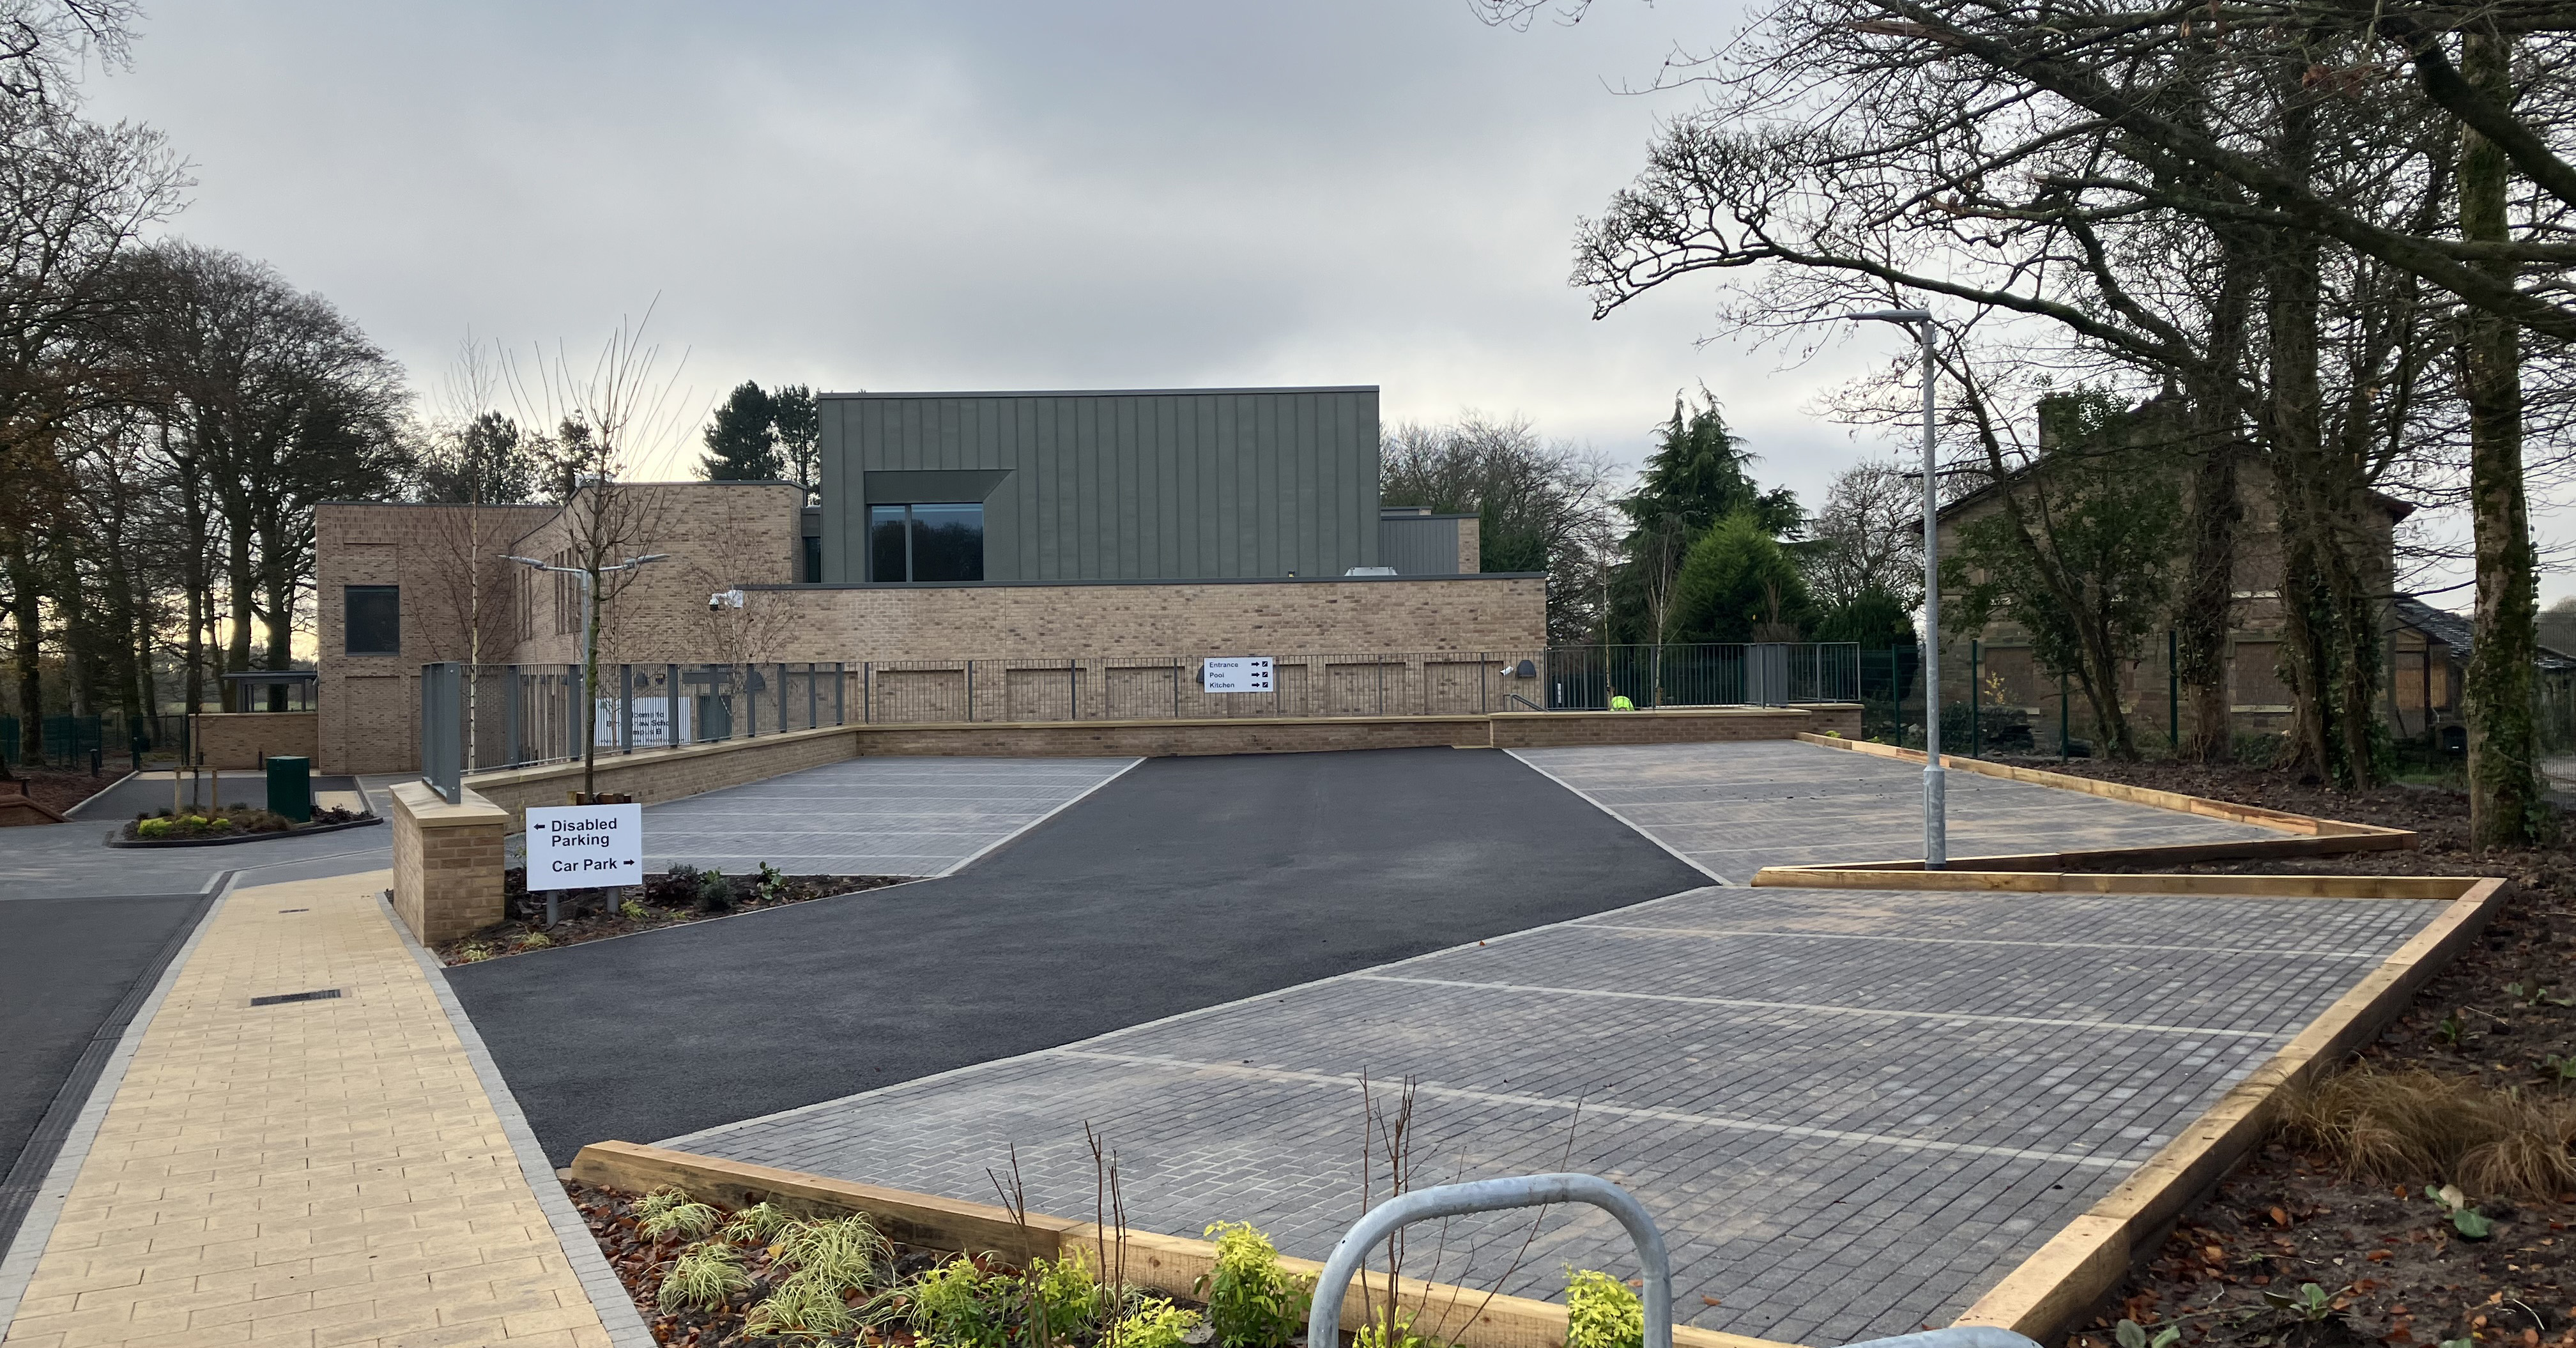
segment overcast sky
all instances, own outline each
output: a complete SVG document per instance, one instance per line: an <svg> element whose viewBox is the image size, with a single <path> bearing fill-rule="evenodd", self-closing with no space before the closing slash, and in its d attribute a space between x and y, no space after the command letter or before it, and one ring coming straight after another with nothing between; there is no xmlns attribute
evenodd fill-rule
<svg viewBox="0 0 2576 1348"><path fill-rule="evenodd" d="M89 80L93 113L152 122L194 163L200 184L176 231L271 263L296 285L324 293L404 362L431 399L465 335L588 353L659 295L651 327L699 407L744 379L878 390L1374 383L1388 422L1450 419L1464 409L1529 416L1544 433L1638 460L1677 390L1706 382L1761 460L1756 472L1817 505L1832 474L1889 443L1821 420L1817 391L1894 352L1896 330L1864 330L1817 362L1785 370L1777 352L1695 342L1707 329L1707 298L1676 287L1597 323L1567 279L1574 226L1635 174L1657 119L1693 106L1688 91L1622 97L1612 87L1650 83L1665 53L1723 38L1740 7L1725 0L1603 0L1582 24L1489 29L1459 0L691 5L163 3L146 18L131 70Z"/></svg>

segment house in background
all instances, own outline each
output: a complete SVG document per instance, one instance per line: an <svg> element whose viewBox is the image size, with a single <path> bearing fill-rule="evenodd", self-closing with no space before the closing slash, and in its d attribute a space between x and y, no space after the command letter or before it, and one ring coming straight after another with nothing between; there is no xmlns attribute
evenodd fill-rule
<svg viewBox="0 0 2576 1348"><path fill-rule="evenodd" d="M2410 503L2374 491L2363 582L2384 596L2383 629L2387 634L2383 705L2392 735L2455 751L2462 742L2460 696L2472 628L2470 619L2432 607L2411 594L2394 593L2394 530L2416 508ZM2236 733L2281 733L2291 718L2291 693L2278 672L2282 628L2279 531L2269 478L2259 464L2248 463L2239 476L2241 506L2228 663L2233 728ZM2062 722L2078 741L2095 738L2089 708L2079 689L2061 698L2061 681L2036 667L2026 631L1999 620L1944 646L1944 678L1953 689L1975 687L1986 748L2050 752ZM2124 698L2141 748L2162 745L2175 721L2190 716L2187 705L2174 715L2171 644L2159 635L2131 666ZM2576 741L2576 659L2544 647L2538 665L2544 727L2560 726L2553 743ZM1968 522L1999 509L2011 479L1981 488L1944 507L1938 516L1944 553L1954 555L1959 530Z"/></svg>
<svg viewBox="0 0 2576 1348"><path fill-rule="evenodd" d="M1466 711L1493 700L1492 669L1545 648L1545 576L1480 572L1475 518L1380 507L1378 389L1363 387L821 396L821 502L809 508L795 485L741 481L622 484L642 521L629 552L660 553L603 611L602 662L645 672L688 664L867 664L880 673L867 696L904 698L913 715L1011 719L1114 715L1126 703L1169 706L1190 692L1179 661L1216 654L1278 657L1282 700L1317 714L1367 714L1392 662ZM582 600L577 579L531 571L501 554L570 562L578 501L567 507L327 504L316 510L319 664L316 765L326 772L400 771L416 766L419 667L448 660L561 672L581 661ZM1002 686L975 689L968 661L998 660ZM709 596L738 591L743 604L710 606Z"/></svg>
<svg viewBox="0 0 2576 1348"><path fill-rule="evenodd" d="M2474 637L2474 625L2468 617L2433 607L2412 595L2400 594L2393 601L2394 628L2388 674L2391 732L2402 740L2419 740L2448 753L2466 751L2461 695ZM2576 657L2543 645L2536 663L2543 745L2562 751L2576 746Z"/></svg>

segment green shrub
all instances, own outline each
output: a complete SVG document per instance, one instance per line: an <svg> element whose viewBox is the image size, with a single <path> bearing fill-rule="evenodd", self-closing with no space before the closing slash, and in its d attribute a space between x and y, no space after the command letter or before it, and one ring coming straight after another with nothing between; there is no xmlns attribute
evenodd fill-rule
<svg viewBox="0 0 2576 1348"><path fill-rule="evenodd" d="M657 1303L665 1310L716 1310L722 1308L731 1294L751 1287L740 1252L719 1241L707 1241L688 1248L675 1258L657 1293Z"/></svg>
<svg viewBox="0 0 2576 1348"><path fill-rule="evenodd" d="M760 863L756 889L760 898L765 901L776 901L785 889L785 875L771 864L764 861Z"/></svg>
<svg viewBox="0 0 2576 1348"><path fill-rule="evenodd" d="M728 1241L766 1243L781 1233L798 1225L793 1215L765 1200L760 1203L737 1211L724 1226L724 1236Z"/></svg>
<svg viewBox="0 0 2576 1348"><path fill-rule="evenodd" d="M1354 1335L1354 1348L1443 1348L1434 1341L1413 1332L1411 1314L1399 1311L1395 1315L1392 1335L1377 1319L1364 1324Z"/></svg>
<svg viewBox="0 0 2576 1348"><path fill-rule="evenodd" d="M818 1336L844 1335L857 1328L858 1320L837 1288L828 1281L800 1271L779 1284L770 1296L752 1306L746 1315L746 1329L753 1334L774 1335L791 1333Z"/></svg>
<svg viewBox="0 0 2576 1348"><path fill-rule="evenodd" d="M674 1234L691 1238L703 1237L715 1229L719 1218L716 1210L708 1205L691 1200L683 1190L667 1186L648 1193L634 1204L639 1230L646 1238L658 1241Z"/></svg>
<svg viewBox="0 0 2576 1348"><path fill-rule="evenodd" d="M1219 1223L1204 1229L1217 1245L1216 1267L1196 1284L1208 1307L1207 1314L1217 1342L1225 1348L1284 1348L1302 1328L1312 1294L1312 1285L1280 1268L1278 1252L1267 1236L1247 1222Z"/></svg>
<svg viewBox="0 0 2576 1348"><path fill-rule="evenodd" d="M1644 1334L1642 1301L1624 1281L1595 1270L1570 1270L1566 1296L1570 1321L1564 1348L1642 1348Z"/></svg>
<svg viewBox="0 0 2576 1348"><path fill-rule="evenodd" d="M1004 1348L1013 1280L986 1274L962 1257L945 1262L920 1276L909 1288L910 1316L915 1333L939 1348Z"/></svg>
<svg viewBox="0 0 2576 1348"><path fill-rule="evenodd" d="M783 1227L778 1237L779 1259L795 1267L801 1275L829 1285L834 1291L871 1288L879 1281L879 1270L891 1261L892 1247L863 1214L836 1219L794 1222Z"/></svg>
<svg viewBox="0 0 2576 1348"><path fill-rule="evenodd" d="M1138 1298L1129 1313L1107 1329L1101 1338L1101 1348L1180 1348L1185 1334L1199 1323L1201 1318L1197 1312L1173 1306L1168 1300L1151 1297Z"/></svg>
<svg viewBox="0 0 2576 1348"><path fill-rule="evenodd" d="M620 907L621 914L628 919L639 922L649 920L652 912L640 901L630 899L623 902Z"/></svg>
<svg viewBox="0 0 2576 1348"><path fill-rule="evenodd" d="M1061 1343L1089 1336L1098 1324L1103 1293L1088 1260L1078 1247L1066 1258L1032 1264L1027 1279L1034 1293L1032 1300L1033 1318L1042 1322L1048 1342Z"/></svg>
<svg viewBox="0 0 2576 1348"><path fill-rule="evenodd" d="M732 911L735 905L733 881L724 875L721 869L710 869L700 877L696 897L696 908L702 913L723 913Z"/></svg>
<svg viewBox="0 0 2576 1348"><path fill-rule="evenodd" d="M142 838L158 838L168 835L172 826L172 821L165 818L139 820L134 829L135 836Z"/></svg>

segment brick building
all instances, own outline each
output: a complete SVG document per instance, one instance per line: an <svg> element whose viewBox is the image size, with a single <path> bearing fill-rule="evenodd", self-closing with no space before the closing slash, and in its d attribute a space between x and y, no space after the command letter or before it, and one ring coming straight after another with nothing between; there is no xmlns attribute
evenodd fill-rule
<svg viewBox="0 0 2576 1348"><path fill-rule="evenodd" d="M316 753L323 771L400 771L416 765L418 667L447 660L561 669L581 660L580 583L509 562L504 554L569 564L586 523L604 503L624 515L619 555L659 554L601 606L604 664L1147 660L1215 655L1403 652L1413 657L1532 651L1545 645L1545 577L1480 572L1475 518L1380 507L1376 388L823 396L821 501L786 483L629 483L558 506L326 504L315 513L320 644ZM1110 704L1107 670L1087 714ZM1339 677L1320 659L1312 666L1319 685Z"/></svg>

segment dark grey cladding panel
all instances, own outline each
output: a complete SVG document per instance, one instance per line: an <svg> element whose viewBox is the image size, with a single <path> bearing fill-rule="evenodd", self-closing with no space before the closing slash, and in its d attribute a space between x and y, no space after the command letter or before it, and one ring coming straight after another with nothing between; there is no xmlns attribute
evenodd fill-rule
<svg viewBox="0 0 2576 1348"><path fill-rule="evenodd" d="M984 502L1012 475L1009 469L975 470L869 471L864 474L864 494L868 504L927 504Z"/></svg>
<svg viewBox="0 0 2576 1348"><path fill-rule="evenodd" d="M1352 567L1379 565L1378 389L1356 387L1188 391L825 395L821 400L824 574L828 581L863 580L865 514L879 482L905 481L902 499L923 504L923 483L981 481L1003 473L986 494L947 494L937 499L984 501L988 580L1197 579L1338 575Z"/></svg>
<svg viewBox="0 0 2576 1348"><path fill-rule="evenodd" d="M1392 567L1401 575L1453 575L1459 572L1459 520L1456 516L1390 514L1380 520L1380 565Z"/></svg>

